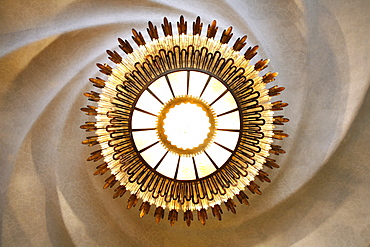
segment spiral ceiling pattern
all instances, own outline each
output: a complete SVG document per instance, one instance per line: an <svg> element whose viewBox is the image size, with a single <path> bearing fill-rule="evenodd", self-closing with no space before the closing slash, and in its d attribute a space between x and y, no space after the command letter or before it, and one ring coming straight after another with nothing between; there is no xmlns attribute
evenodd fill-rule
<svg viewBox="0 0 370 247"><path fill-rule="evenodd" d="M1 6L1 82L0 96L1 128L0 136L1 188L1 243L5 246L48 246L52 245L103 246L107 245L142 246L282 246L365 246L370 243L369 216L368 209L370 205L369 178L370 104L368 59L370 48L368 25L370 5L367 1L175 1L70 1L4 1ZM101 190L106 176L93 177L95 167L85 161L92 151L80 144L87 135L78 128L87 118L79 109L87 104L83 94L94 89L88 78L101 76L96 68L95 63L111 64L106 55L105 50L119 50L117 38L129 39L132 29L145 30L149 20L159 27L165 16L175 24L181 14L189 21L200 15L206 25L216 19L220 30L233 26L232 44L246 33L248 46L260 45L257 56L252 61L269 58L273 61L265 71L277 71L276 84L286 88L283 95L275 98L291 104L284 111L284 115L293 121L281 127L290 137L283 142L287 154L276 159L280 167L269 174L274 183L261 183L262 196L254 196L249 199L250 207L236 206L237 215L223 214L222 223L210 216L205 226L194 223L190 229L184 224L153 223L153 216L137 218L139 207L126 211L127 192L122 198L112 200L113 191Z"/></svg>

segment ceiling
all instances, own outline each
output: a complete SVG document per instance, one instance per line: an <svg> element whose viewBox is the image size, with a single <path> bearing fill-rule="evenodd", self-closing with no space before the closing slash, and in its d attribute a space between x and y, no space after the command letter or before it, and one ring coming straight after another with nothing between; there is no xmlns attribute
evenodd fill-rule
<svg viewBox="0 0 370 247"><path fill-rule="evenodd" d="M370 1L349 1L284 1L145 1L92 0L70 1L5 1L0 6L0 102L1 126L0 139L1 243L5 246L70 246L222 246L366 246L370 244L369 212L370 204L369 180L370 164L370 104L369 41ZM95 63L110 63L104 50L119 50L117 38L131 39L131 29L136 28L149 40L146 30L149 19L159 27L165 15L175 28L180 15L184 15L189 29L198 14L204 23L203 34L207 25L216 18L219 28L218 39L223 29L234 26L232 42L244 34L248 34L247 46L260 45L259 53L252 61L269 58L271 62L263 72L274 71L280 72L275 84L287 88L278 99L290 104L282 113L292 121L282 127L291 137L279 142L287 153L276 158L280 169L266 170L272 180L271 184L263 183L261 189L263 194L250 196L251 207L238 204L236 216L225 210L221 223L208 212L209 218L205 226L195 221L189 229L181 219L172 228L167 221L154 223L153 208L147 216L139 218L138 207L126 210L126 201L129 195L113 200L113 189L102 190L106 176L92 176L97 165L86 161L91 149L80 144L87 134L78 127L88 119L79 109L88 103L83 93L94 89L87 78L101 76Z"/></svg>

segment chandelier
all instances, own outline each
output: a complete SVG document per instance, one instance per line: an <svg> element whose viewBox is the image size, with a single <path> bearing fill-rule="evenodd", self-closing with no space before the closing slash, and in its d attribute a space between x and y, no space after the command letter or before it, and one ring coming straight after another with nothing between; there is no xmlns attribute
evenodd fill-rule
<svg viewBox="0 0 370 247"><path fill-rule="evenodd" d="M95 116L95 120L86 122L81 128L94 133L81 143L91 146L99 145L100 149L91 153L87 160L96 162L102 160L96 168L95 175L110 173L103 188L111 188L115 186L113 198L122 197L126 191L130 192L127 208L134 207L141 200L140 217L144 216L152 208L157 223L164 218L166 210L171 226L179 219L179 211L183 211L183 219L189 227L195 216L204 225L210 212L221 221L222 205L229 211L236 213L235 197L240 203L249 205L246 188L253 194L261 194L257 180L270 182L268 174L262 170L264 167L275 168L279 167L270 156L285 153L279 145L272 144L274 139L281 140L289 135L280 130L276 130L274 125L282 125L289 120L281 115L274 116L274 111L281 111L287 104L280 101L271 102L271 98L279 94L285 88L276 86L266 88L267 84L275 80L277 73L269 72L260 77L259 72L266 68L269 60L260 60L253 65L249 62L257 53L258 46L249 47L242 56L240 52L246 44L247 35L237 39L231 48L227 45L233 35L231 27L223 31L219 40L215 39L218 28L215 20L208 26L205 37L201 35L203 24L198 17L193 24L192 34L187 31L187 23L182 16L177 24L178 34L173 34L172 25L165 17L162 26L164 36L159 36L156 26L149 21L147 31L152 41L147 43L142 34L134 29L132 38L139 47L135 50L127 40L118 39L120 48L127 54L124 58L116 51L107 50L110 60L116 64L115 69L107 64L97 64L101 72L106 75L106 79L90 78L94 86L100 89L100 93L93 91L84 94L89 100L97 102L97 106L90 105L81 109L88 115Z"/></svg>

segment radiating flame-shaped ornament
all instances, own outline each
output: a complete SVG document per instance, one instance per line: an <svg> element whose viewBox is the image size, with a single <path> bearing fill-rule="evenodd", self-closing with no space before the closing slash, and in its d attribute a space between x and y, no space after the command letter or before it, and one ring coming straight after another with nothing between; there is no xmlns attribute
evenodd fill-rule
<svg viewBox="0 0 370 247"><path fill-rule="evenodd" d="M165 17L162 26L164 36L159 36L157 28L152 22L148 23L147 31L151 41L147 43L142 33L132 29L132 37L138 48L134 50L127 40L118 39L120 48L127 55L123 57L116 51L107 51L110 60L117 65L114 68L107 64L96 64L107 79L97 77L89 79L101 92L92 91L84 94L90 101L97 102L97 106L89 106L80 109L88 115L95 117L96 121L88 121L80 127L95 134L81 142L89 146L100 145L100 149L91 153L87 160L96 162L102 160L94 175L111 173L105 181L104 188L116 186L113 198L122 197L126 191L130 192L127 208L135 207L138 202L142 201L139 211L142 218L154 207L154 216L157 223L163 218L166 211L171 226L179 219L179 211L183 211L183 219L189 227L195 216L204 226L208 217L207 210L220 221L222 213L221 204L229 211L236 213L235 197L241 204L249 205L246 188L253 194L261 194L260 187L255 180L271 182L267 173L261 170L265 167L278 168L275 160L269 157L272 154L277 155L285 153L281 146L272 144L274 139L281 140L289 135L280 130L275 130L275 125L282 125L290 120L280 115L274 117L274 112L282 110L288 104L281 101L271 102L271 98L280 94L285 88L276 86L266 88L267 84L275 80L277 72L269 72L262 76L258 74L268 66L269 59L259 61L253 65L249 61L257 54L258 46L248 47L242 56L240 52L246 45L247 36L237 38L233 46L229 47L228 43L233 35L231 27L223 31L219 40L215 39L218 28L215 20L208 26L205 37L201 35L203 24L198 17L193 24L193 32L189 31L185 20L182 15L177 23L178 34L173 34L171 23ZM181 146L176 138L182 130L181 124L165 124L168 112L182 104L189 104L200 109L204 116L195 118L192 114L187 115L185 121L201 121L186 130L187 146ZM171 132L171 137L166 136Z"/></svg>

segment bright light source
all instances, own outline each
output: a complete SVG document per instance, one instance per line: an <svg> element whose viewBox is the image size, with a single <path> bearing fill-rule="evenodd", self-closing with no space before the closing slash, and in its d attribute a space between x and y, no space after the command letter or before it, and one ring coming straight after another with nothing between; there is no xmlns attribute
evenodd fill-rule
<svg viewBox="0 0 370 247"><path fill-rule="evenodd" d="M197 97L187 95L176 97L165 104L158 116L156 129L160 141L168 150L181 156L194 156L205 150L212 141L215 135L217 122L215 114L210 106L204 101Z"/></svg>
<svg viewBox="0 0 370 247"><path fill-rule="evenodd" d="M189 103L181 103L183 104L177 105L168 112L164 121L164 132L170 142L180 148L185 149L193 148L199 146L206 139L211 127L210 121L204 110L200 107L195 104Z"/></svg>

